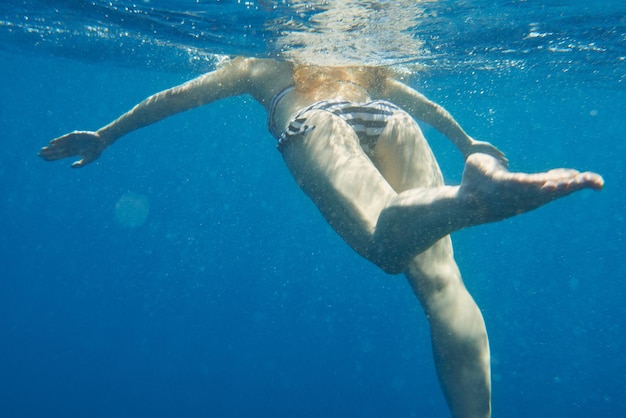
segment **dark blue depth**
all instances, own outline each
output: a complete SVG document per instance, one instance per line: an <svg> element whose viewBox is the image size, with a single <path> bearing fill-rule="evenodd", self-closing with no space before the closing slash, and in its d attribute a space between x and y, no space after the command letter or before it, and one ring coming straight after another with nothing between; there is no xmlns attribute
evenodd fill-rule
<svg viewBox="0 0 626 418"><path fill-rule="evenodd" d="M248 98L233 98L173 118L130 135L106 151L97 163L77 171L67 168L71 162L46 163L37 158L37 150L54 137L75 129L97 129L148 95L181 82L193 75L139 70L29 54L1 52L0 123L3 150L0 157L0 416L5 417L439 417L448 414L432 366L427 323L404 278L387 276L353 253L332 231L289 176L266 128L262 108ZM507 152L513 170L534 171L562 165L594 170L606 176L606 190L578 194L516 219L458 233L453 237L459 266L486 319L493 357L494 417L617 417L626 415L626 336L624 245L624 193L626 90L619 80L605 80L598 87L540 67L508 74L478 72L461 78L420 78L415 86L448 108L474 137L492 142ZM150 210L144 225L129 229L116 220L115 203L128 191L146 196ZM462 160L434 130L424 127L449 182L459 181Z"/></svg>

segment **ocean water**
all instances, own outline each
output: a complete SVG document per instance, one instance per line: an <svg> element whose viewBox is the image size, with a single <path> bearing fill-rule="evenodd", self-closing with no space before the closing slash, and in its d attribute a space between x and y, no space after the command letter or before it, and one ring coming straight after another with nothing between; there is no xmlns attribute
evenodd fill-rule
<svg viewBox="0 0 626 418"><path fill-rule="evenodd" d="M395 66L410 84L449 110L472 136L492 142L507 153L512 170L536 171L561 166L597 171L606 178L603 192L584 191L515 219L454 233L455 254L467 285L483 311L491 341L494 417L626 417L626 269L623 264L626 148L626 7L622 1L561 2L551 1L374 2L172 1L4 1L0 6L0 124L3 151L0 156L0 417L449 417L435 376L426 321L403 276L388 276L352 252L328 226L289 175L266 128L264 110L249 97L232 98L185 113L133 133L107 150L96 163L79 170L68 169L71 160L47 163L37 157L38 150L52 138L76 129L97 129L149 95L210 70L227 55L267 56L335 64L360 62ZM460 180L463 160L437 131L423 127L450 184Z"/></svg>

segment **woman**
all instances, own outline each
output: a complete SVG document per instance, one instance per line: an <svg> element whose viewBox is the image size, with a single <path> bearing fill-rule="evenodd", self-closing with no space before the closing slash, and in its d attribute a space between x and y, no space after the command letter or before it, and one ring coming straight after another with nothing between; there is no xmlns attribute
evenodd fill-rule
<svg viewBox="0 0 626 418"><path fill-rule="evenodd" d="M490 144L471 139L444 109L409 87L395 80L386 69L363 67L330 68L299 65L274 60L237 58L217 70L148 98L113 122L95 132L78 131L56 138L39 155L49 161L77 155L82 158L71 167L81 167L96 160L104 150L123 135L177 113L231 96L250 94L268 110L268 124L288 167L298 184L313 201L330 224L353 249L388 273L405 273L428 316L438 376L453 417L490 417L490 373L488 340L481 313L464 286L453 256L449 234L462 228L503 219L525 212L583 188L602 189L603 179L597 174L558 169L538 174L511 173L505 169L506 160L501 152ZM453 142L466 158L461 186L445 186L437 163L414 117L435 127Z"/></svg>

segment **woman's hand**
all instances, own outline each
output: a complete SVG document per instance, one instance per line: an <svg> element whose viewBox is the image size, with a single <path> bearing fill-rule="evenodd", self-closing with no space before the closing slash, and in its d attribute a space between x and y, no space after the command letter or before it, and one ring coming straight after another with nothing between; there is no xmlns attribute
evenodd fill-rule
<svg viewBox="0 0 626 418"><path fill-rule="evenodd" d="M477 153L482 153L487 154L497 159L504 167L508 167L508 160L502 151L497 148L488 142L484 141L479 141L471 139L467 146L462 150L465 160L472 154Z"/></svg>
<svg viewBox="0 0 626 418"><path fill-rule="evenodd" d="M74 156L81 156L80 160L74 162L71 166L73 168L79 168L96 160L107 146L107 142L96 132L86 131L75 131L52 140L48 146L42 148L38 155L47 161L51 161Z"/></svg>

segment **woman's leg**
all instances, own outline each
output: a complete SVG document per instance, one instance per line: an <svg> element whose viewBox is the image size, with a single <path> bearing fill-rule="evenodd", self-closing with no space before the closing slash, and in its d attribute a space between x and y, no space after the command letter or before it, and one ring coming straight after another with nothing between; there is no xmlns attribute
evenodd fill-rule
<svg viewBox="0 0 626 418"><path fill-rule="evenodd" d="M574 170L557 169L538 174L510 173L493 158L484 154L474 154L468 157L461 186L445 186L438 182L435 187L421 187L395 190L392 185L403 181L407 174L393 167L393 157L376 156L380 168L376 168L360 147L356 134L342 119L322 110L313 110L306 113L306 123L315 128L290 139L282 149L284 160L300 186L316 204L325 218L352 248L388 273L401 273L406 271L412 259L442 238L461 228L499 220L525 212L581 189L602 187L602 177L592 173L579 173ZM422 159L426 165L435 163L432 154L418 151L414 166L423 171ZM376 148L383 147L386 133L406 123L388 124ZM396 147L401 153L407 144ZM431 166L425 172L435 173ZM381 171L385 172L389 180L382 176ZM404 117L410 118L402 112L397 112Z"/></svg>
<svg viewBox="0 0 626 418"><path fill-rule="evenodd" d="M403 113L393 116L379 140L371 161L360 147L357 136L343 120L322 110L314 110L305 114L308 125L315 128L293 138L282 149L284 160L299 185L316 204L325 218L353 249L388 272L405 272L430 319L433 344L438 374L453 414L458 417L489 417L489 354L486 332L480 312L465 288L454 260L448 235L460 228L502 219L540 206L550 201L584 188L602 188L602 178L594 174L561 169L539 174L510 173L491 156L476 154L468 158L461 186L444 186L435 161L416 123Z"/></svg>
<svg viewBox="0 0 626 418"><path fill-rule="evenodd" d="M328 222L350 246L360 254L376 263L371 254L373 235L380 212L398 195L372 163L360 147L358 138L351 127L342 119L322 110L314 110L306 113L306 124L315 127L307 133L292 137L282 148L283 157L288 167L301 189L312 199Z"/></svg>
<svg viewBox="0 0 626 418"><path fill-rule="evenodd" d="M454 417L488 417L490 413L490 372L488 339L483 319L479 309L463 284L460 272L455 262L450 237L446 236L425 251L413 258L405 274L409 280L425 311L430 324L432 343L436 367L441 386ZM443 179L439 167L420 129L410 116L399 111L391 117L374 150L372 161L397 193L412 189L442 187Z"/></svg>
<svg viewBox="0 0 626 418"><path fill-rule="evenodd" d="M491 412L490 352L486 329L481 312L464 285L458 268L453 258L453 253L450 238L444 238L413 259L405 275L408 279L424 310L430 325L432 348L439 381L453 416L457 418L489 417Z"/></svg>
<svg viewBox="0 0 626 418"><path fill-rule="evenodd" d="M441 190L445 194L448 190L443 183L437 164L425 140L414 141L414 129L404 135L394 133L402 127L402 123L389 123L395 130L389 135L396 141L404 139L406 143L385 145L386 139L381 139L376 149L387 147L401 155L394 156L391 152L377 153L376 166L364 152L353 129L342 119L322 110L314 110L306 113L306 124L315 127L304 134L294 136L281 148L284 160L301 189L312 199L328 222L354 250L386 271L392 270L396 273L404 272L415 253L415 244L406 238L400 239L400 235L414 235L409 232L415 220L401 214L392 222L385 226L389 231L385 233L380 232L379 218L386 208L402 206L401 193L413 188L417 191ZM399 160L411 154L410 162ZM419 129L413 120L407 115L414 128ZM377 236L390 238L376 241ZM431 230L427 228L423 232L427 235ZM415 201L417 205L426 203ZM398 245L397 239L403 243Z"/></svg>

